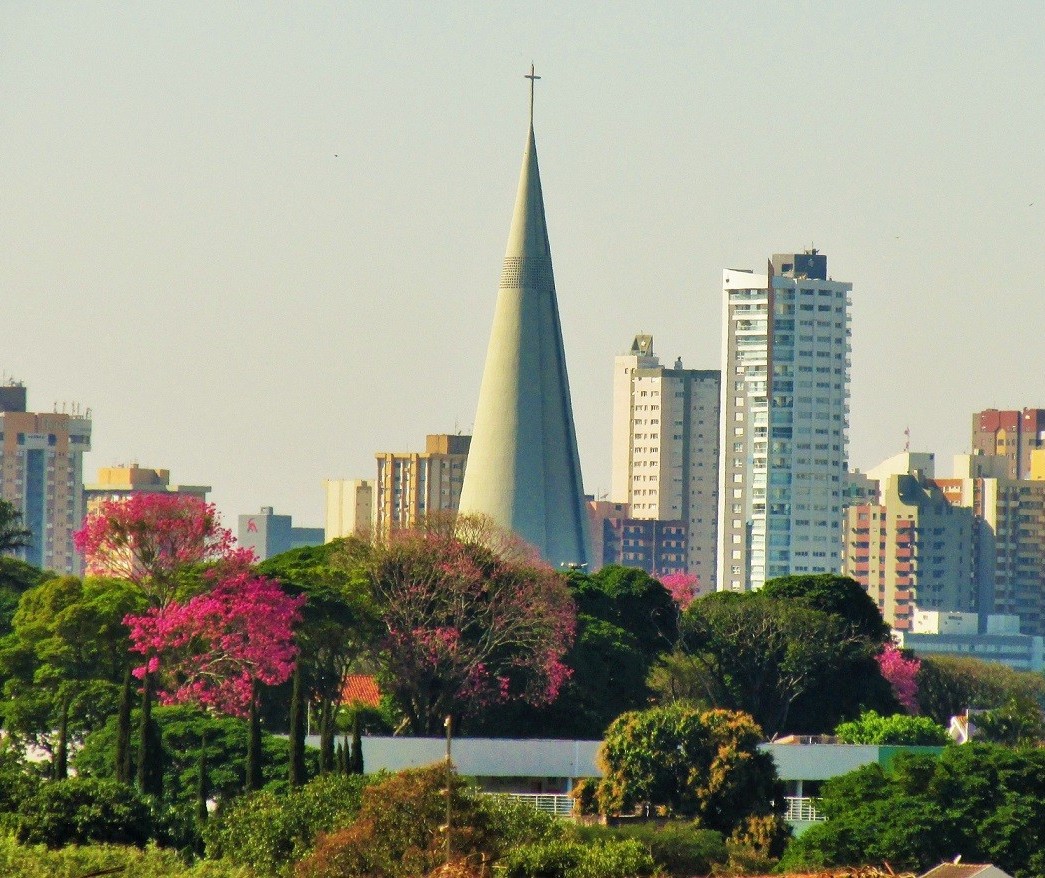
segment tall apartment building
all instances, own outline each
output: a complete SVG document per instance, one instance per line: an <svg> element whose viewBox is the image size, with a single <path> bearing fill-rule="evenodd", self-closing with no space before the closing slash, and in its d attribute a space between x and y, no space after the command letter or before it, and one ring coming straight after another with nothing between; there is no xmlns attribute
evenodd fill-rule
<svg viewBox="0 0 1045 878"><path fill-rule="evenodd" d="M373 532L374 490L375 484L373 480L362 480L332 479L324 481L326 502L325 507L325 538L327 543L336 538L351 536L367 537Z"/></svg>
<svg viewBox="0 0 1045 878"><path fill-rule="evenodd" d="M78 406L73 406L72 412L27 413L26 389L19 384L0 387L0 498L9 502L22 514L22 523L32 534L30 546L18 554L31 565L64 573L80 573L83 564L74 549L72 535L81 525L84 515L83 474L83 453L90 450L91 425L90 410L81 411Z"/></svg>
<svg viewBox="0 0 1045 878"><path fill-rule="evenodd" d="M425 452L385 452L376 454L377 472L374 501L374 531L376 535L387 536L396 529L411 527L427 515L440 512L456 512L459 507L471 436L434 434L427 436Z"/></svg>
<svg viewBox="0 0 1045 878"><path fill-rule="evenodd" d="M843 573L860 582L877 605L887 623L898 631L910 631L916 611L975 612L978 607L978 593L974 567L973 541L975 524L972 510L953 505L928 472L913 470L907 473L889 473L882 479L880 501L855 504L846 510L845 521Z"/></svg>
<svg viewBox="0 0 1045 878"><path fill-rule="evenodd" d="M1007 478L1012 479L1026 479L1030 477L1032 450L1045 448L1045 409L1025 408L1021 411L989 409L973 414L971 445L974 453L1005 458L1007 465Z"/></svg>
<svg viewBox="0 0 1045 878"><path fill-rule="evenodd" d="M103 500L118 500L139 494L172 494L184 496L193 496L204 502L212 488L208 485L190 485L170 484L170 470L145 468L134 464L129 466L119 466L99 468L96 483L84 486L84 494L87 512L91 512Z"/></svg>
<svg viewBox="0 0 1045 878"><path fill-rule="evenodd" d="M631 518L682 523L685 527L686 551L685 570L698 577L704 589L715 588L718 499L718 419L720 390L719 371L684 369L680 358L671 369L661 365L654 352L652 335L637 334L628 353L617 357L614 366L613 429L611 501L629 505ZM672 542L679 535L672 528Z"/></svg>
<svg viewBox="0 0 1045 878"><path fill-rule="evenodd" d="M847 477L851 284L828 279L826 256L813 250L803 253L774 255L765 274L729 269L723 272L724 306L719 498L718 589L740 591L760 588L769 578L796 573L833 572L839 570L843 503Z"/></svg>
<svg viewBox="0 0 1045 878"><path fill-rule="evenodd" d="M1015 479L1008 477L1012 464L1012 457L975 454L955 457L955 478L935 480L950 502L970 509L975 517L974 556L980 613L1018 616L1023 635L1045 636L1045 479ZM1034 465L1045 461L1045 450L1036 449L1030 454L1032 475L1037 475Z"/></svg>

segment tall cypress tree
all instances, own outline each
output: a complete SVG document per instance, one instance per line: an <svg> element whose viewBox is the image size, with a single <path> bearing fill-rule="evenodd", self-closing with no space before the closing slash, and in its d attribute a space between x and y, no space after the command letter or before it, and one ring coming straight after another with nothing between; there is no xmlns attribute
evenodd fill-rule
<svg viewBox="0 0 1045 878"><path fill-rule="evenodd" d="M161 797L163 790L163 766L162 743L158 726L152 715L152 706L155 684L154 675L147 670L143 677L142 708L139 735L137 775L137 785L142 793Z"/></svg>
<svg viewBox="0 0 1045 878"><path fill-rule="evenodd" d="M128 784L132 782L131 759L131 721L132 677L130 663L125 667L117 718L117 733L115 759L115 776L118 782Z"/></svg>
<svg viewBox="0 0 1045 878"><path fill-rule="evenodd" d="M196 814L199 824L205 824L208 818L207 801L209 789L209 783L206 747L207 743L206 728L201 731L200 742L200 753L198 767Z"/></svg>
<svg viewBox="0 0 1045 878"><path fill-rule="evenodd" d="M289 782L292 787L301 786L306 782L305 753L306 721L301 667L299 662L295 667L292 683L292 694L289 724Z"/></svg>
<svg viewBox="0 0 1045 878"><path fill-rule="evenodd" d="M324 699L320 704L319 712L320 716L320 747L319 760L320 774L325 775L335 770L335 733L334 710L332 702L328 699Z"/></svg>
<svg viewBox="0 0 1045 878"><path fill-rule="evenodd" d="M260 790L262 785L261 721L256 691L250 703L248 722L248 733L246 763L246 791L252 791Z"/></svg>

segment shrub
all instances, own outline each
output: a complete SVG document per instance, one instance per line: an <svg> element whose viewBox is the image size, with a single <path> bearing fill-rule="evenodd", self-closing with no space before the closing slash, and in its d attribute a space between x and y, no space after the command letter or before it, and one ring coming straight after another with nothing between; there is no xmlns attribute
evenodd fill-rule
<svg viewBox="0 0 1045 878"><path fill-rule="evenodd" d="M577 828L573 831L577 839L588 844L602 840L621 840L630 839L641 843L651 854L658 869L671 876L688 876L708 873L727 861L727 845L721 833L700 827L694 823L674 819L664 824L641 822L614 827L598 825Z"/></svg>
<svg viewBox="0 0 1045 878"><path fill-rule="evenodd" d="M942 746L950 742L947 730L928 717L899 714L888 716L882 716L871 710L865 712L856 720L839 724L834 732L841 742L848 744L905 745L931 745Z"/></svg>
<svg viewBox="0 0 1045 878"><path fill-rule="evenodd" d="M656 868L653 857L643 844L633 839L605 840L589 844L561 840L521 846L509 851L502 862L505 878L636 878L653 874Z"/></svg>
<svg viewBox="0 0 1045 878"><path fill-rule="evenodd" d="M54 849L67 845L103 842L143 846L152 835L153 825L150 809L145 799L130 787L119 783L88 778L71 778L44 784L20 805L17 833L20 842L32 844L44 844Z"/></svg>
<svg viewBox="0 0 1045 878"><path fill-rule="evenodd" d="M79 878L113 869L123 869L117 875L139 878L253 878L247 869L222 863L201 862L191 866L183 863L175 851L149 846L145 848L93 844L84 846L73 845L57 850L50 850L43 846L28 846L19 844L14 836L0 836L0 874L7 878Z"/></svg>
<svg viewBox="0 0 1045 878"><path fill-rule="evenodd" d="M251 867L258 874L277 874L302 857L311 849L318 834L347 826L358 814L363 788L374 780L359 775L349 776L332 775L315 779L301 788L283 795L263 791L235 799L223 808L203 831L208 857L227 859L232 863Z"/></svg>

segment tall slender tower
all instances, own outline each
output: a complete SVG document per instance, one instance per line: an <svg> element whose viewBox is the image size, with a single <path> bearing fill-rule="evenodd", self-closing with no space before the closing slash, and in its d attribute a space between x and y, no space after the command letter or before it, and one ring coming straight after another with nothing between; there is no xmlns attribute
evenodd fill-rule
<svg viewBox="0 0 1045 878"><path fill-rule="evenodd" d="M461 514L484 514L529 542L553 566L587 564L590 556L588 528L570 394L533 129L533 87L536 76L530 68L530 124L493 321L460 504Z"/></svg>
<svg viewBox="0 0 1045 878"><path fill-rule="evenodd" d="M850 319L850 283L834 281L827 275L827 257L815 251L774 255L765 274L730 269L723 272L724 317L720 455L718 590L758 590L768 579L791 574L837 572L841 565L842 506L848 467L847 430L849 422Z"/></svg>

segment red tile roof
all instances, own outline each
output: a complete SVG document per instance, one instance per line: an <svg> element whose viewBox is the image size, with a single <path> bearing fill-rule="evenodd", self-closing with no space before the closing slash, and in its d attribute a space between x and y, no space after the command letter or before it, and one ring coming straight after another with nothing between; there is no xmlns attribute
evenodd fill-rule
<svg viewBox="0 0 1045 878"><path fill-rule="evenodd" d="M343 703L347 705L358 704L369 707L375 707L379 706L381 694L376 679L372 676L359 674L347 675L342 694Z"/></svg>

